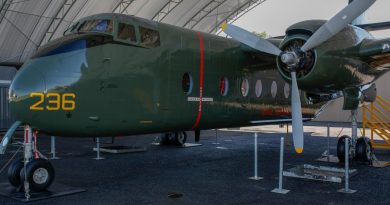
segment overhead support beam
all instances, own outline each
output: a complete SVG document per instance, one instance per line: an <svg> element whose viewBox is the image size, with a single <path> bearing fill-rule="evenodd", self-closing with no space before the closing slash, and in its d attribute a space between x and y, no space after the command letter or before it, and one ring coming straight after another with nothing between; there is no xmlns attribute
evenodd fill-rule
<svg viewBox="0 0 390 205"><path fill-rule="evenodd" d="M181 3L184 1L182 0L169 0L163 7L163 8L158 11L154 16L152 19L152 20L161 22L165 17Z"/></svg>
<svg viewBox="0 0 390 205"><path fill-rule="evenodd" d="M185 23L183 26L183 27L187 28L192 29L200 22L205 18L210 15L213 11L217 10L225 1L223 0L213 0L208 3Z"/></svg>
<svg viewBox="0 0 390 205"><path fill-rule="evenodd" d="M218 35L221 31L220 26L225 22L233 23L234 22L247 13L259 5L265 2L267 0L251 0L242 5L237 7L237 9L231 12L231 14L221 20L216 23L215 27L214 27L207 32L211 33L216 32ZM218 19L217 16L216 19Z"/></svg>
<svg viewBox="0 0 390 205"><path fill-rule="evenodd" d="M1 3L2 3L0 7L0 24L1 24L10 6L12 2L12 0L2 0Z"/></svg>
<svg viewBox="0 0 390 205"><path fill-rule="evenodd" d="M76 1L77 0L64 0L63 4L60 6L56 12L56 13L55 17L52 18L49 24L49 26L46 32L42 37L38 45L41 46L46 43L50 41L53 37L55 33L58 29L61 24L64 20L67 15L74 5Z"/></svg>
<svg viewBox="0 0 390 205"><path fill-rule="evenodd" d="M43 12L40 16L39 14L39 18L36 22L32 30L27 35L31 37L35 31L37 27L41 21L42 18L46 18L43 16ZM19 61L22 61L22 59L26 50L26 49L29 44L28 40L24 45L23 49L22 50L22 54L23 55L19 56ZM33 49L29 49L30 53L33 51L38 49L40 45L37 41L36 45L33 41L32 43L34 44L34 48ZM52 2L48 2L50 3L47 3L44 9L45 12L48 9Z"/></svg>
<svg viewBox="0 0 390 205"><path fill-rule="evenodd" d="M129 14L127 10L130 6L135 0L120 0L116 6L114 8L112 12L113 13L118 13L125 14L123 13Z"/></svg>

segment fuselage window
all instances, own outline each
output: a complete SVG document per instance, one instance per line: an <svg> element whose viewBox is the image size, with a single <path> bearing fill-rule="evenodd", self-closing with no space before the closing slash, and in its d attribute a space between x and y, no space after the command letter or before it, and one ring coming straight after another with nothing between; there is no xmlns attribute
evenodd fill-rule
<svg viewBox="0 0 390 205"><path fill-rule="evenodd" d="M189 73L185 73L182 78L182 86L183 92L187 95L191 94L193 86L193 81L192 77Z"/></svg>
<svg viewBox="0 0 390 205"><path fill-rule="evenodd" d="M151 29L145 28L140 26L139 28L141 36L141 45L148 47L156 47L160 46L160 39L159 32Z"/></svg>
<svg viewBox="0 0 390 205"><path fill-rule="evenodd" d="M246 79L244 79L241 84L241 92L242 96L246 97L248 95L249 91L249 81Z"/></svg>
<svg viewBox="0 0 390 205"><path fill-rule="evenodd" d="M273 80L271 87L271 94L273 98L275 98L277 94L277 83L274 81Z"/></svg>
<svg viewBox="0 0 390 205"><path fill-rule="evenodd" d="M122 40L134 42L136 42L136 36L135 27L132 25L121 23L119 23L118 34L118 38Z"/></svg>
<svg viewBox="0 0 390 205"><path fill-rule="evenodd" d="M256 97L260 97L262 93L262 81L261 80L257 80L257 81L255 85L255 91Z"/></svg>
<svg viewBox="0 0 390 205"><path fill-rule="evenodd" d="M113 28L113 24L112 20L109 20L106 19L102 20L92 20L84 22L80 27L78 31L81 32L97 32L112 33Z"/></svg>
<svg viewBox="0 0 390 205"><path fill-rule="evenodd" d="M289 98L290 92L290 85L287 83L285 83L284 90L284 94L285 98Z"/></svg>
<svg viewBox="0 0 390 205"><path fill-rule="evenodd" d="M226 96L228 93L229 86L228 79L226 77L222 77L220 80L219 87L220 93L222 96Z"/></svg>

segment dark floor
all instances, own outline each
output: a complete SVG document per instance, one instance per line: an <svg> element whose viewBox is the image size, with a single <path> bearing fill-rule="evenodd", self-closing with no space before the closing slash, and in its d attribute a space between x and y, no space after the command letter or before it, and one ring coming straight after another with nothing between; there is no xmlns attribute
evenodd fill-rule
<svg viewBox="0 0 390 205"><path fill-rule="evenodd" d="M289 178L285 178L285 188L292 190L286 196L269 192L277 186L280 134L259 134L259 152L260 174L266 179L259 181L248 180L248 177L253 176L253 135L249 133L218 131L220 145L211 144L215 141L215 131L203 131L201 142L204 146L188 148L160 147L151 145L157 135L145 135L117 139L116 144L138 145L147 147L147 152L127 154L102 154L107 159L99 161L93 160L95 153L91 151L94 144L91 139L67 138L57 138L58 156L62 158L52 162L56 170L57 182L88 190L83 193L35 202L29 204L46 204L50 205L61 204L67 205L88 204L94 205L107 204L185 204L196 204L204 205L211 204L355 204L390 204L390 167L384 168L373 168L353 162L352 167L358 169L358 174L350 179L350 187L357 190L357 193L350 195L337 192L344 184L318 182ZM287 147L285 157L285 168L290 168L296 165L307 163L318 165L322 163L314 161L326 148L327 138L306 136L305 150L302 155L295 154L291 146ZM46 155L49 151L50 137L40 137L39 142L40 151ZM0 196L0 205L22 203ZM381 151L377 153L378 157L384 160L390 160L390 152ZM4 165L12 153L0 157L0 168ZM183 195L179 198L171 198L167 196L171 193L179 193ZM0 176L0 182L6 182L6 170ZM332 150L334 153L336 138L332 138ZM218 145L228 149L217 149ZM193 142L192 134L188 141ZM325 164L332 166L341 166L334 164ZM16 149L12 147L9 151Z"/></svg>

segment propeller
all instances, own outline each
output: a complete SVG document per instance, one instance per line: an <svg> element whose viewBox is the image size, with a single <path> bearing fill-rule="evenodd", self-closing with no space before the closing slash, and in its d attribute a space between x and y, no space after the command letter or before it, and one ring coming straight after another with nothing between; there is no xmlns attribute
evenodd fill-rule
<svg viewBox="0 0 390 205"><path fill-rule="evenodd" d="M292 87L291 94L292 122L294 147L297 153L303 153L303 128L301 104L298 87L296 73L301 68L301 62L305 61L306 52L317 47L331 38L338 33L375 3L376 0L355 0L329 20L316 31L306 42L300 49L294 51L282 52L278 47L266 40L258 37L258 36L239 27L226 23L222 24L222 30L228 35L244 44L245 44L257 50L277 56L279 56L282 62L287 65L291 72Z"/></svg>

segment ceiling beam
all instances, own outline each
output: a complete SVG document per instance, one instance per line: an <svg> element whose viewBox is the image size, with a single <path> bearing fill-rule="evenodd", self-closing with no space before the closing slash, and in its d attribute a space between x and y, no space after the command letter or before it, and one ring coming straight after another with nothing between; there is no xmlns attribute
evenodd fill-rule
<svg viewBox="0 0 390 205"><path fill-rule="evenodd" d="M199 22L200 22L212 12L215 10L225 2L224 0L213 0L208 3L194 15L182 26L185 28L193 29Z"/></svg>
<svg viewBox="0 0 390 205"><path fill-rule="evenodd" d="M181 3L184 1L182 0L170 0L153 16L152 20L158 21L160 22L173 10Z"/></svg>
<svg viewBox="0 0 390 205"><path fill-rule="evenodd" d="M10 6L12 2L12 0L2 0L2 4L0 8L0 24L1 24Z"/></svg>
<svg viewBox="0 0 390 205"><path fill-rule="evenodd" d="M220 21L216 23L216 25L207 32L212 33L214 32L218 34L221 32L220 27L222 23L227 22L232 23L234 22L257 6L265 2L267 0L251 0L238 7L237 9L232 11L231 14L224 18Z"/></svg>
<svg viewBox="0 0 390 205"><path fill-rule="evenodd" d="M126 14L128 14L127 10L129 7L135 0L120 0L117 5L116 5L112 11L112 13L119 13L124 14L122 13L126 12Z"/></svg>
<svg viewBox="0 0 390 205"><path fill-rule="evenodd" d="M67 15L76 2L76 0L64 0L64 1L60 7L59 5L58 11L57 9L55 17L52 18L49 24L48 28L45 33L40 40L38 45L42 46L44 44L48 42L53 39L54 34L58 29L61 24L64 20Z"/></svg>

